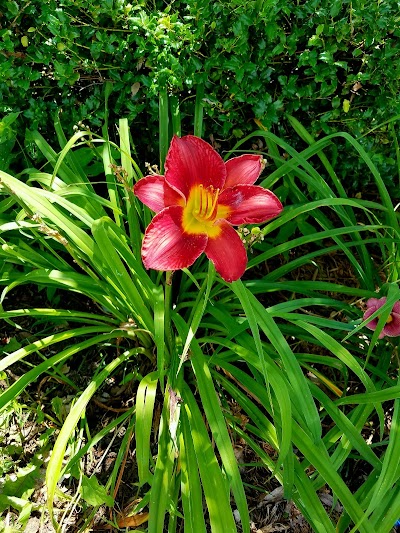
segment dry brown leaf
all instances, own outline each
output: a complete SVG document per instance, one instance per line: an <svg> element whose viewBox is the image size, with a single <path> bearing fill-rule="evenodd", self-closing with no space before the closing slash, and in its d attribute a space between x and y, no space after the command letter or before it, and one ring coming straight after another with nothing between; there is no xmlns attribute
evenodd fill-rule
<svg viewBox="0 0 400 533"><path fill-rule="evenodd" d="M118 528L119 527L135 527L139 526L145 522L148 521L149 513L145 512L144 513L140 513L132 516L124 517L120 517L117 521Z"/></svg>

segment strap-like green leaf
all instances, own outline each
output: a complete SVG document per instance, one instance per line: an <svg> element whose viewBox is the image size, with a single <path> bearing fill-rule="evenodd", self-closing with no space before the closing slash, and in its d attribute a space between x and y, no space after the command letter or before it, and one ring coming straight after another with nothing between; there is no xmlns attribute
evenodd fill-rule
<svg viewBox="0 0 400 533"><path fill-rule="evenodd" d="M150 437L153 424L154 407L158 381L158 373L153 372L143 378L139 385L136 396L136 453L138 468L139 481L140 485L151 481L152 476L149 470L150 450Z"/></svg>

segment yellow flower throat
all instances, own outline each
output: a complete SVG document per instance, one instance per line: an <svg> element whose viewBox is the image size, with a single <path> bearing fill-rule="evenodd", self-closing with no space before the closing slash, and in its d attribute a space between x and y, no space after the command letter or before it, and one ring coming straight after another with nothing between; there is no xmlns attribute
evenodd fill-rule
<svg viewBox="0 0 400 533"><path fill-rule="evenodd" d="M204 188L203 185L199 185L194 192L193 198L194 208L192 211L193 216L200 222L212 222L215 220L217 213L218 201L219 189L215 189L211 186Z"/></svg>
<svg viewBox="0 0 400 533"><path fill-rule="evenodd" d="M228 206L218 206L218 200L220 189L216 189L212 186L205 187L201 184L193 187L190 192L185 207L184 205L182 223L184 231L189 234L206 234L210 237L217 237L221 230L218 225L214 225L216 218L225 218L229 211Z"/></svg>

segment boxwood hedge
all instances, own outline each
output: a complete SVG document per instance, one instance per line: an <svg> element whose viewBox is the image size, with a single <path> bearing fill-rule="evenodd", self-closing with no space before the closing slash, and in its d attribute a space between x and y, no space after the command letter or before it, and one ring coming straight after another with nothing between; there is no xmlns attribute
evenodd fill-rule
<svg viewBox="0 0 400 533"><path fill-rule="evenodd" d="M106 81L112 82L113 90L109 99L110 120L126 116L131 121L135 141L144 154L157 145L158 89L166 87L170 94L178 95L187 131L192 127L192 116L196 86L204 84L204 135L231 144L256 127L253 118L294 142L295 135L285 120L285 114L294 115L315 137L343 129L360 138L378 165L388 185L394 187L398 180L396 158L396 116L400 114L400 32L397 0L370 3L364 0L299 0L292 2L280 0L191 0L170 2L139 0L128 4L125 0L6 0L0 18L0 118L11 113L20 113L14 127L19 131L38 128L47 139L53 137L52 118L58 109L66 131L72 133L73 124L83 120L93 129L100 128L104 120L104 89ZM343 144L336 165L346 184L356 188L365 184L365 171Z"/></svg>

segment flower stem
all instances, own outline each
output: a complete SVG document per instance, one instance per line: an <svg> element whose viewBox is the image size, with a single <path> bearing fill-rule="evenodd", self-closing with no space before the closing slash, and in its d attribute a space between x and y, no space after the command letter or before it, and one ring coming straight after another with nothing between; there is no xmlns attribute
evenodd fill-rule
<svg viewBox="0 0 400 533"><path fill-rule="evenodd" d="M165 322L165 333L168 351L172 357L173 351L173 339L171 319L172 293L172 279L174 271L166 271L165 292L165 308L164 312Z"/></svg>

